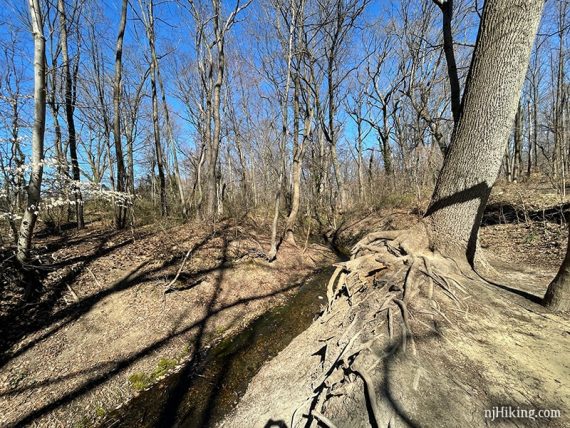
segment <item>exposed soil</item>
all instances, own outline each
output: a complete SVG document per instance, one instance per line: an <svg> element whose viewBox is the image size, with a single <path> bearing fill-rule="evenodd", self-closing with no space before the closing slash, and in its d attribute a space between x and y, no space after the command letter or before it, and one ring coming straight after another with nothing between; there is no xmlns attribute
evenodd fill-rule
<svg viewBox="0 0 570 428"><path fill-rule="evenodd" d="M171 366L179 364L211 344L242 329L262 313L285 300L316 268L329 265L336 259L333 252L322 245L310 244L305 251L283 244L276 262L269 264L258 256L270 246L267 237L257 233L250 221L220 223L214 230L198 223L169 227L152 233L152 227L119 233L111 232L94 223L81 232L66 232L63 236L42 238L40 243L53 258L42 282L44 289L30 302L24 303L12 293L11 303L2 306L2 367L0 373L0 426L36 424L44 426L85 426L136 394L137 390L164 375Z"/></svg>
<svg viewBox="0 0 570 428"><path fill-rule="evenodd" d="M557 270L564 254L566 234L563 215L539 219L509 217L482 228L480 232L484 255L496 270L495 284L485 283L480 278L453 275L454 264L440 260L434 263L440 274L449 277L448 285L437 286L432 299L428 281L419 282L422 266L410 280L410 257L393 257L392 250L368 259L372 265L353 270L347 262L332 302L331 311L326 313L258 373L234 412L221 425L225 427L309 426L366 427L450 427L501 426L566 427L570 422L570 360L570 322L567 316L556 315L537 304ZM346 222L335 238L348 248L368 232L380 230L409 229L418 221L418 216L396 211ZM536 412L531 418L502 418L492 421L484 411L507 408ZM560 417L537 418L536 411L560 410ZM539 209L557 207L547 196L545 204L536 203ZM407 280L414 297L405 297ZM501 195L514 189L497 188ZM502 203L519 208L511 199ZM408 306L400 317L399 305Z"/></svg>
<svg viewBox="0 0 570 428"><path fill-rule="evenodd" d="M336 256L324 246L311 244L304 250L283 244L277 262L269 264L260 257L269 246L268 238L251 219L224 222L213 228L196 223L179 226L155 225L118 233L96 222L79 232L70 229L58 235L39 233L37 263L43 268L31 295L24 299L24 289L13 285L22 279L7 257L1 256L0 341L0 425L85 426L105 417L107 413L160 380L175 367L183 368L194 356L205 352L210 346L244 329L250 322L291 295L317 268L331 265ZM423 349L422 367L448 379L429 378L422 391L450 388L449 378L479 400L477 409L497 403L557 408L568 405L570 371L566 356L570 351L568 319L553 316L535 304L558 269L565 252L567 200L540 186L523 189L533 198L522 198L520 185L498 186L493 192L480 235L482 249L488 252L500 276L494 279L500 287L491 292L479 283L472 284L478 299L488 296L491 307L476 303L467 322L456 313L447 317L466 326L461 334L446 326L444 339L428 336L418 347ZM297 338L256 376L234 415L226 420L225 426L264 426L267 422L288 426L292 412L311 396L311 382L323 375L319 354L324 339L332 352L347 342L340 339L334 346L330 334L349 335L354 315L351 302L341 295L337 302L335 329L328 331L318 322ZM327 235L334 245L347 250L370 231L408 229L419 221L419 213L401 209L346 215L340 227ZM465 397L452 391L435 401L413 402L413 392L401 386L397 375L384 386L408 422L422 421L432 427L435 419L421 419L418 410L446 419L445 411L455 412ZM350 419L361 415L365 427L369 408L361 379L353 376L343 387L343 396L331 400L329 410L338 417L336 426L359 426ZM396 352L392 365L418 367L419 362ZM363 286L355 292L373 301L375 297ZM450 342L457 344L443 360L440 353ZM450 424L466 423L462 416L449 417ZM343 414L347 402L353 403L354 415ZM508 403L508 388L520 391ZM453 409L446 403L450 400L458 401ZM515 303L519 309L506 311ZM497 387L486 388L496 380ZM302 362L296 356L307 355Z"/></svg>

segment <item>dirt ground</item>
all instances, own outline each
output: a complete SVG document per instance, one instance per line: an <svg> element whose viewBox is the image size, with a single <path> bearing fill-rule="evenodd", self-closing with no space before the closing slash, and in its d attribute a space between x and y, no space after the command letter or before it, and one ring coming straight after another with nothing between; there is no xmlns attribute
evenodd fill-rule
<svg viewBox="0 0 570 428"><path fill-rule="evenodd" d="M435 298L433 307L444 316L436 317L423 303L428 292L413 281L411 287L422 297L407 303L409 330L399 318L392 320L390 313L399 307L395 305L387 306L386 295L397 296L406 277L395 275L389 258L382 260L379 274L349 284L350 292L339 292L333 302L331 311L326 313L258 373L234 412L222 423L222 427L305 426L319 424L342 427L398 426L465 427L485 426L566 427L570 422L570 390L567 383L570 378L570 323L568 317L554 314L537 304L555 274L564 255L567 234L563 210L553 209L551 194L525 207L513 200L518 187L498 188L491 202L503 201L489 207L487 224L479 231L484 255L499 274L494 285L475 278L470 279L455 277L453 281L462 281L464 287L451 290L457 302L443 294ZM371 215L346 222L335 238L348 248L369 231L385 229L407 229L417 221L416 215L402 211ZM489 419L484 412L503 407L523 411L560 410L562 417ZM393 341L393 330L400 332L407 340Z"/></svg>
<svg viewBox="0 0 570 428"><path fill-rule="evenodd" d="M193 353L242 328L269 308L282 302L318 267L331 264L336 257L327 247L309 244L304 252L284 244L275 263L270 264L257 257L270 246L267 237L256 233L256 226L247 221L222 223L212 230L198 223L169 227L153 232L151 227L117 233L93 223L81 232L69 231L60 236L43 237L39 243L47 253L53 251L53 260L44 260L48 266L40 299L26 304L17 304L14 298L2 307L2 354L0 374L0 426L24 425L39 426L86 426L132 396L171 369L190 358Z"/></svg>
<svg viewBox="0 0 570 428"><path fill-rule="evenodd" d="M3 283L0 315L0 426L22 425L41 426L85 426L135 395L140 390L221 338L236 332L269 308L278 304L318 267L331 264L336 256L324 246L309 244L304 251L284 245L275 264L266 263L259 256L269 248L268 238L252 219L221 223L213 229L197 222L180 226L157 225L116 233L100 223L89 224L81 233L71 230L57 235L39 234L40 259L45 267L41 293L31 302L23 302L20 290ZM496 266L512 270L501 282L508 289L518 289L526 297L541 297L564 255L567 231L560 197L546 188L530 189L515 184L497 187L493 192L480 234L482 249L492 250ZM349 248L365 234L374 230L407 228L417 222L421 211L400 209L347 215L330 238L339 247ZM540 358L542 344L536 342L531 350L532 358ZM495 328L493 338L499 343L505 329ZM286 362L276 376L288 376ZM518 326L527 335L535 334L526 327Z"/></svg>

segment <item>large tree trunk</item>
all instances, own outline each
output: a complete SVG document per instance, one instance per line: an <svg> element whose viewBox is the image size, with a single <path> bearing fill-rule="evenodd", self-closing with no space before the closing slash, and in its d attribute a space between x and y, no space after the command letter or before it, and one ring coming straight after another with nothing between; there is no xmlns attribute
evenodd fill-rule
<svg viewBox="0 0 570 428"><path fill-rule="evenodd" d="M510 134L541 13L544 1L539 0L491 0L486 3L467 81L463 101L463 112L452 139L448 154L445 160L425 219L432 248L447 255L468 261L472 266L474 259L480 222L488 198L499 171L504 151L504 145Z"/></svg>
<svg viewBox="0 0 570 428"><path fill-rule="evenodd" d="M31 18L34 41L34 120L32 132L32 168L27 191L28 196L27 205L20 227L18 241L17 258L21 264L26 264L29 260L33 232L39 208L43 168L43 154L46 108L45 43L43 32L43 20L39 0L29 0L29 9Z"/></svg>
<svg viewBox="0 0 570 428"><path fill-rule="evenodd" d="M74 182L72 187L74 196L76 220L78 229L84 228L83 203L81 192L79 185L80 179L80 172L78 160L76 133L74 118L74 104L72 75L70 67L68 48L67 19L63 0L58 0L58 9L61 31L60 43L63 61L63 65L65 76L65 108L68 133L68 142L71 161L72 175Z"/></svg>
<svg viewBox="0 0 570 428"><path fill-rule="evenodd" d="M113 127L115 151L116 155L117 179L116 183L118 192L122 193L126 191L127 183L121 136L121 103L122 69L122 64L123 42L126 24L128 3L128 0L123 0L119 28L116 45L115 54L115 72L113 93L114 113L114 122ZM117 229L121 229L125 227L126 221L126 208L124 202L120 201L115 208L114 224Z"/></svg>
<svg viewBox="0 0 570 428"><path fill-rule="evenodd" d="M568 239L567 250L566 255L557 275L550 284L544 297L543 304L553 310L559 312L570 312L570 239Z"/></svg>

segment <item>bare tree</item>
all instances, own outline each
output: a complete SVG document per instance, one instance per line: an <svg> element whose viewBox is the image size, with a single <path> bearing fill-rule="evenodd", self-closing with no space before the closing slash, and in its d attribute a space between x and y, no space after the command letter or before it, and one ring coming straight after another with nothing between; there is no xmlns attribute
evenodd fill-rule
<svg viewBox="0 0 570 428"><path fill-rule="evenodd" d="M448 255L473 263L477 246L478 231L484 209L492 187L497 177L504 151L504 143L509 135L518 104L534 38L536 34L544 2L537 0L519 0L515 1L497 0L485 7L463 98L463 111L438 180L426 217L432 247ZM489 98L496 101L492 104L488 102Z"/></svg>
<svg viewBox="0 0 570 428"><path fill-rule="evenodd" d="M453 0L432 0L440 9L442 13L443 50L445 54L447 65L448 77L450 86L451 100L451 104L454 123L457 124L459 120L461 112L461 92L457 67L454 50L453 41L452 21L453 19Z"/></svg>
<svg viewBox="0 0 570 428"><path fill-rule="evenodd" d="M27 190L28 195L26 209L20 227L18 242L17 258L23 266L29 262L33 233L38 214L43 171L44 143L46 108L45 40L43 30L43 17L40 5L40 0L29 0L29 9L32 25L32 32L34 40L34 120L32 138L32 167Z"/></svg>
<svg viewBox="0 0 570 428"><path fill-rule="evenodd" d="M327 96L327 119L321 124L324 134L330 146L333 167L337 188L340 194L339 203L342 209L346 203L346 191L337 153L337 107L339 103L338 94L342 84L352 70L346 70L341 66L344 54L343 50L357 23L357 20L365 10L369 0L329 0L321 3L322 12L322 30L324 37L324 57L326 74Z"/></svg>
<svg viewBox="0 0 570 428"><path fill-rule="evenodd" d="M158 172L160 191L160 211L162 216L168 215L168 207L166 187L165 160L161 139L159 119L157 84L157 78L158 72L157 67L156 46L154 16L154 0L148 0L147 4L143 5L142 0L140 3L142 11L144 23L147 35L151 57L150 62L150 76L151 88L152 110L153 133L154 138L155 160Z"/></svg>
<svg viewBox="0 0 570 428"><path fill-rule="evenodd" d="M77 142L77 138L74 115L76 97L75 92L77 76L77 71L72 74L68 48L68 29L69 21L66 13L64 1L58 0L58 11L60 22L60 41L62 57L62 65L65 75L65 108L68 136L68 144L71 162L72 177L74 181L72 190L74 198L75 211L78 230L84 228L83 202L79 184L81 176L78 159Z"/></svg>
<svg viewBox="0 0 570 428"><path fill-rule="evenodd" d="M210 8L200 2L192 0L188 0L190 4L192 15L196 28L196 40L198 56L198 66L205 105L202 109L204 124L203 131L206 148L205 155L206 172L205 183L206 192L205 199L204 214L210 218L221 213L221 206L218 202L218 194L222 189L218 189L219 175L218 165L221 140L222 121L221 114L222 99L221 94L224 82L226 70L226 38L240 13L251 4L251 0L245 2L237 1L232 11L224 19L221 2L217 0L211 0Z"/></svg>
<svg viewBox="0 0 570 428"><path fill-rule="evenodd" d="M297 29L299 16L302 12L299 4L294 0L288 5L277 3L275 8L282 8L279 12L285 16L291 15L286 28L287 32L282 34L286 35L286 38L282 37L281 42L284 48L286 65L284 72L285 81L282 92L279 90L278 83L274 81L280 95L281 123L281 132L279 138L279 150L281 157L284 163L285 150L289 133L288 114L289 93L291 82L291 74L295 37L295 33ZM283 163L279 171L277 186L277 190L275 194L274 207L271 236L271 247L267 257L271 261L276 258L279 244L277 235L279 214L279 209L285 171L285 167ZM281 28L278 20L278 28Z"/></svg>
<svg viewBox="0 0 570 428"><path fill-rule="evenodd" d="M113 85L113 100L114 110L113 129L117 171L116 186L118 192L125 192L127 189L126 181L127 183L124 160L121 133L121 107L122 73L122 65L123 43L127 17L128 4L128 0L122 0L121 16L115 51L115 75ZM117 229L121 229L125 227L126 221L126 208L123 203L119 203L115 208L114 224Z"/></svg>

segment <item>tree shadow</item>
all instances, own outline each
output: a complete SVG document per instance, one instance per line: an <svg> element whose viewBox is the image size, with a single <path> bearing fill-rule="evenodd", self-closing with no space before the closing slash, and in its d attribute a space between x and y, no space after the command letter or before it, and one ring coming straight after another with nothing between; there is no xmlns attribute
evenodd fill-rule
<svg viewBox="0 0 570 428"><path fill-rule="evenodd" d="M0 355L0 368L13 358L22 354L86 313L101 300L111 295L140 284L149 279L153 274L169 267L181 261L185 255L180 254L152 269L143 270L152 260L148 259L140 263L118 280L101 290L76 302L54 311L54 307L66 291L68 286L72 285L79 275L93 262L102 257L110 254L132 242L132 237L126 240L109 247L105 248L109 234L104 232L92 254L80 256L83 266L79 269L71 269L55 286L51 287L48 294L43 296L42 300L35 305L31 305L23 303L0 319L0 344L2 351ZM216 235L227 229L227 224L226 227L207 235L192 247L190 255L207 245ZM38 332L44 329L48 329L13 353L8 351L11 347L27 336Z"/></svg>
<svg viewBox="0 0 570 428"><path fill-rule="evenodd" d="M199 360L202 356L200 353L204 345L204 336L208 321L212 315L220 293L226 270L223 266L228 261L228 247L229 243L226 237L224 236L222 252L221 267L218 271L215 280L214 291L206 306L207 310L207 314L197 326L198 330L194 342L192 353L190 360L194 362L193 364L186 364L180 373L178 380L167 392L166 398L156 424L156 426L173 426L176 422L178 410L183 400L185 393L194 371L195 364L199 364Z"/></svg>
<svg viewBox="0 0 570 428"><path fill-rule="evenodd" d="M26 414L13 423L16 427L28 425L52 411L86 394L94 388L104 383L111 377L118 374L146 356L158 350L173 339L182 337L192 331L197 330L194 351L191 358L185 366L186 375L190 377L192 373L192 368L195 368L203 355L204 349L200 349L198 345L204 340L204 329L210 318L229 309L257 300L261 300L282 294L299 286L295 285L281 290L241 299L228 305L213 309L206 315L200 319L182 328L173 328L169 334L125 358L105 365L99 365L92 367L91 372L101 368L106 369L54 400ZM168 394L169 408L175 412L180 403L178 397ZM31 389L30 387L17 388L4 395L12 395ZM46 386L63 380L59 378L47 382L43 382L41 386ZM187 385L179 382L176 392L184 391ZM80 375L86 371L79 371L68 376L68 378ZM171 420L171 415L165 415L162 420ZM171 426L169 425L157 425L161 426Z"/></svg>
<svg viewBox="0 0 570 428"><path fill-rule="evenodd" d="M477 184L445 197L439 199L431 203L426 212L424 217L428 217L445 208L478 199L479 205L474 219L473 220L470 234L468 238L466 256L468 262L473 266L475 255L477 249L478 233L480 227L487 202L492 188L485 182L481 182Z"/></svg>
<svg viewBox="0 0 570 428"><path fill-rule="evenodd" d="M246 329L221 341L205 351L195 349L189 361L178 371L142 393L116 412L105 422L104 426L113 426L117 424L126 427L157 426L183 426L188 428L213 426L232 410L253 377L263 364L287 346L298 334L306 329L320 309L320 300L316 297L322 293L322 288L332 269L323 270L316 275L312 274L280 291L284 292L303 286L285 305L274 308L251 322ZM300 309L300 302L310 302ZM299 310L291 312L292 307ZM311 283L307 287L307 279ZM290 313L294 316L284 315Z"/></svg>
<svg viewBox="0 0 570 428"><path fill-rule="evenodd" d="M6 351L13 345L18 342L24 337L48 326L62 318L56 314L61 311L53 312L56 305L62 298L67 289L80 274L83 269L72 269L57 282L42 294L36 294L35 301L21 301L0 317L0 368L6 363ZM105 248L109 235L106 233L98 239L98 243L91 254L82 256L83 267L87 266L96 259L109 254L125 246L130 240ZM48 273L44 270L34 273L35 278L39 281ZM82 303L79 302L61 310L66 314Z"/></svg>

